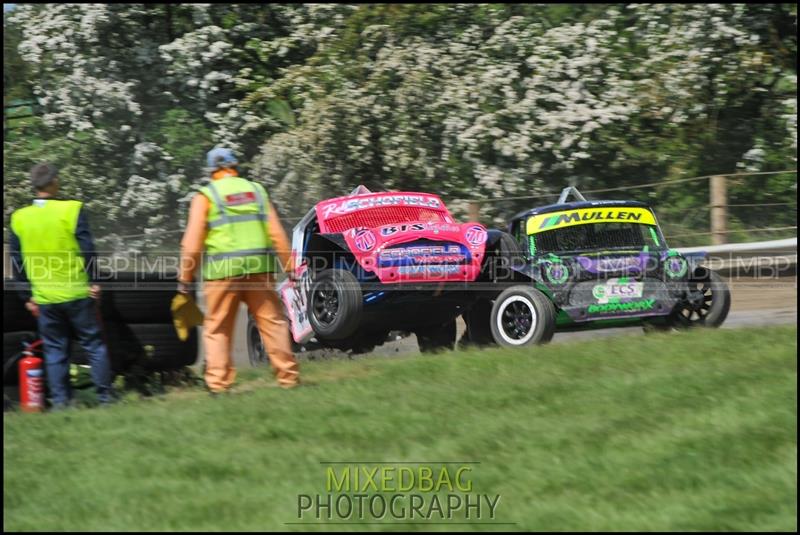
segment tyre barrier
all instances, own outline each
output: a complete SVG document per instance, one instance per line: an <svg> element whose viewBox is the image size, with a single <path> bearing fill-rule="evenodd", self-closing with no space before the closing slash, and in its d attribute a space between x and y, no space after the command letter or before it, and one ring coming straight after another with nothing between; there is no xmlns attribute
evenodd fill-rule
<svg viewBox="0 0 800 535"><path fill-rule="evenodd" d="M3 297L3 333L27 331L35 331L37 328L37 320L28 312L16 291L6 290L4 284Z"/></svg>
<svg viewBox="0 0 800 535"><path fill-rule="evenodd" d="M177 274L163 274L144 272L118 272L102 275L100 284L102 289L99 309L103 336L107 346L112 369L116 375L135 367L149 371L168 371L195 364L198 352L198 338L197 329L191 329L189 338L184 342L179 339L174 328L170 306L175 293ZM26 309L17 292L4 287L3 293L4 311L3 328L4 385L14 385L18 383L16 362L9 362L22 351L23 343L37 339L37 321ZM70 363L88 365L88 355L73 335L70 345Z"/></svg>
<svg viewBox="0 0 800 535"><path fill-rule="evenodd" d="M141 364L147 371L168 371L195 364L198 352L198 338L197 329L192 329L186 342L179 339L172 323L168 324L132 324L120 325L115 342L115 352L124 362Z"/></svg>
<svg viewBox="0 0 800 535"><path fill-rule="evenodd" d="M103 289L101 304L102 315L105 320L128 324L151 324L155 323L172 324L171 305L177 283L177 273L171 274L164 274L145 272L129 272L123 271L101 276L101 285Z"/></svg>

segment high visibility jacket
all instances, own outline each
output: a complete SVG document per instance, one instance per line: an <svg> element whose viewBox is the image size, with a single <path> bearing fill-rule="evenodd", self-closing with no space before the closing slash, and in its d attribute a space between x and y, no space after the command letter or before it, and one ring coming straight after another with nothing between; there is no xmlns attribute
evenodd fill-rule
<svg viewBox="0 0 800 535"><path fill-rule="evenodd" d="M269 232L269 222L267 216L268 196L263 187L240 177L230 176L212 182L199 191L210 200L209 210L207 219L208 231L205 241L205 257L203 267L203 276L206 281L256 273L275 272L276 262Z"/></svg>
<svg viewBox="0 0 800 535"><path fill-rule="evenodd" d="M84 258L75 235L82 202L73 200L37 199L34 204L15 211L11 217L11 229L19 238L25 273L31 283L33 298L39 304L61 303L85 298L89 296L89 285L88 276L84 268Z"/></svg>

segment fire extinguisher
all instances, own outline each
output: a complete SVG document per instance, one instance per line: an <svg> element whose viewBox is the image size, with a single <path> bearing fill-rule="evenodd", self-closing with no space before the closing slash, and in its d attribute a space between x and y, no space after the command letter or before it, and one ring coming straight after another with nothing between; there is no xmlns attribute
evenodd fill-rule
<svg viewBox="0 0 800 535"><path fill-rule="evenodd" d="M41 339L27 345L23 352L23 358L18 362L19 375L20 407L23 412L40 412L44 411L45 403L45 392L43 359L33 353L42 343Z"/></svg>

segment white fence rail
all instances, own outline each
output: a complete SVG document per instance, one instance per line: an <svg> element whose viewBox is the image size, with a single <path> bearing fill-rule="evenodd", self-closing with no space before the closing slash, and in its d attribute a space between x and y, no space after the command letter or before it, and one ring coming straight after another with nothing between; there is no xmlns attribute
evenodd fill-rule
<svg viewBox="0 0 800 535"><path fill-rule="evenodd" d="M757 242L677 248L680 253L691 253L704 252L708 254L705 263L709 268L735 275L748 276L774 277L795 274L797 261L797 237L785 239Z"/></svg>

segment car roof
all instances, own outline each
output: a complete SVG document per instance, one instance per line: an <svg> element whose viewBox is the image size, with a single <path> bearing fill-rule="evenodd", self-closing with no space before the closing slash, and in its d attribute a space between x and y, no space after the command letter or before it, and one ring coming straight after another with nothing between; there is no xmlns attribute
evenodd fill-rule
<svg viewBox="0 0 800 535"><path fill-rule="evenodd" d="M572 209L598 207L641 207L651 209L650 205L643 202L631 200L598 200L594 201L577 201L562 203L556 203L522 211L512 217L512 221L529 217L534 215Z"/></svg>

